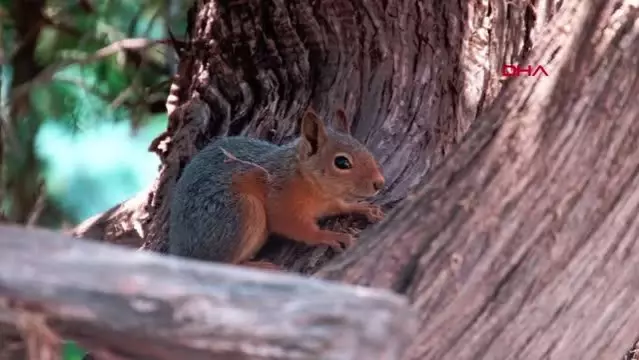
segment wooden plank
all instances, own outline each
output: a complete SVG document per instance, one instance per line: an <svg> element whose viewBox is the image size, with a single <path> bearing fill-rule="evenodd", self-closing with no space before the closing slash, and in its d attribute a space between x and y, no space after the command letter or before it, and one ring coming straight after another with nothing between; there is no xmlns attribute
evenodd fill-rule
<svg viewBox="0 0 639 360"><path fill-rule="evenodd" d="M0 226L0 300L9 300L11 305L0 308L0 312L27 311L38 314L51 329L62 336L75 339L94 350L105 349L114 354L128 358L155 359L398 359L415 329L414 315L404 298L386 291L355 287L292 275L200 262L76 239L49 231Z"/></svg>

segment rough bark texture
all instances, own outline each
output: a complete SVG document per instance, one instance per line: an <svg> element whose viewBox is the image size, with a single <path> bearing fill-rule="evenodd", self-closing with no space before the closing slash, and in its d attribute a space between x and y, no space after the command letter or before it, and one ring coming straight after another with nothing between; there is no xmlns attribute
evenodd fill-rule
<svg viewBox="0 0 639 360"><path fill-rule="evenodd" d="M408 296L419 312L420 331L410 347L407 359L618 359L639 333L638 288L634 270L639 264L639 197L636 189L639 184L639 105L633 100L639 89L639 44L637 23L639 11L627 1L568 1L544 31L541 26L555 10L553 6L530 8L527 1L506 6L501 2L474 2L467 8L449 1L402 3L332 1L311 4L279 1L230 3L199 2L193 13L193 40L183 54L174 113L167 133L153 145L165 161L148 208L149 216L143 232L150 248L161 250L166 230L166 202L182 165L213 135L244 133L281 141L293 134L294 120L309 101L326 116L342 103L354 118L353 130L380 158L390 185L379 201L390 206L404 199L382 224L362 234L362 244L322 268L316 276L395 290ZM535 54L522 65L543 64L551 76L513 81L497 97L498 83L487 75L502 61L510 63L513 54L525 54L535 38ZM266 253L296 270L312 272L326 260L306 248L283 246ZM468 134L436 169L429 168L469 128ZM465 59L464 53L479 54L490 60L490 69L477 71L481 58ZM481 50L464 48L464 37ZM496 98L495 102L472 124L474 117ZM488 21L473 32L474 19Z"/></svg>
<svg viewBox="0 0 639 360"><path fill-rule="evenodd" d="M555 20L564 26L555 26L541 38L531 64L544 64L551 77L519 79L509 85L491 110L481 116L459 148L374 232L361 234L367 242L320 272L317 276L395 290L408 295L420 313L421 328L407 359L618 359L639 333L639 322L636 269L639 264L639 172L639 104L634 100L639 88L639 36L637 8L616 1L568 2Z"/></svg>
<svg viewBox="0 0 639 360"><path fill-rule="evenodd" d="M168 108L171 114L169 130L151 146L162 158L163 164L146 208L139 210L118 211L119 217L113 217L114 209L85 223L73 234L117 242L120 236L130 236L120 229L134 229L136 222L144 224L140 229L146 248L163 252L167 233L168 200L181 168L195 152L216 135L243 134L265 138L277 143L288 141L295 133L295 121L309 103L326 118L341 106L353 118L352 129L357 138L365 142L381 162L389 185L377 201L388 209L393 207L459 139L480 111L494 99L501 85L494 75L504 60L525 56L532 31L529 2L484 1L467 3L445 1L383 2L341 0L316 2L300 1L250 1L242 2L198 1L191 10L191 42L182 52L178 76ZM262 254L294 271L311 272L319 268L333 254L331 250L290 244L281 239L273 239Z"/></svg>
<svg viewBox="0 0 639 360"><path fill-rule="evenodd" d="M9 301L0 310L0 319L9 314L37 325L40 331L72 338L96 351L94 355L109 353L123 358L167 360L194 359L329 359L342 360L399 359L415 329L414 315L403 298L390 292L346 286L273 272L263 272L209 264L88 242L78 241L47 231L30 231L16 227L0 226L0 301ZM36 251L48 256L32 256Z"/></svg>
<svg viewBox="0 0 639 360"><path fill-rule="evenodd" d="M81 224L68 232L72 235L79 236L89 239L103 239L115 244L132 247L140 247L140 239L144 237L143 223L148 216L146 206L149 196L147 190L139 193L134 197L122 203L117 205L105 212L94 216L86 220Z"/></svg>

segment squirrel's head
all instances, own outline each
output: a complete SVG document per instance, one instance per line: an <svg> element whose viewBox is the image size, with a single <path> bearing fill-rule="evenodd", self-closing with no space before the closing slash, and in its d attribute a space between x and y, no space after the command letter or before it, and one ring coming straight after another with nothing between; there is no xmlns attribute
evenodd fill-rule
<svg viewBox="0 0 639 360"><path fill-rule="evenodd" d="M365 146L350 135L347 117L341 109L337 111L330 128L326 128L323 121L310 108L305 114L301 122L301 136L298 143L298 154L302 168L327 194L344 199L362 199L376 195L383 187L385 182L384 178L375 159Z"/></svg>

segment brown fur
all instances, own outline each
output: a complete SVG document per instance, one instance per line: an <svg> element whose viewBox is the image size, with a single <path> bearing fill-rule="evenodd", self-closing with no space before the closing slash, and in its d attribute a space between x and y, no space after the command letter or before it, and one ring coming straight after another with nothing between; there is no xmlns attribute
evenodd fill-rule
<svg viewBox="0 0 639 360"><path fill-rule="evenodd" d="M342 133L328 132L321 121L313 111L307 112L302 122L302 140L299 145L300 163L297 170L284 182L282 191L274 192L267 198L266 207L268 226L269 231L283 235L291 239L311 245L327 245L337 250L341 250L341 245L350 246L355 239L349 234L320 229L316 221L322 217L344 213L362 213L372 222L378 221L383 217L383 213L379 207L366 202L358 203L353 200L373 195L379 190L374 187L375 182L379 187L385 180L371 154L358 143L354 142L348 133L348 123L344 113L341 109L334 118L333 127L342 131ZM335 157L340 154L349 158L354 165L352 169L346 170L337 169L333 164ZM307 153L315 156L304 157Z"/></svg>
<svg viewBox="0 0 639 360"><path fill-rule="evenodd" d="M264 244L267 238L268 234L265 209L264 207L266 195L266 184L265 179L266 175L263 170L256 168L243 173L234 175L232 179L232 192L238 194L241 212L241 220L240 233L238 241L238 246L231 262L237 264L245 262L252 258Z"/></svg>
<svg viewBox="0 0 639 360"><path fill-rule="evenodd" d="M283 269L279 266L271 262L265 261L247 261L241 264L244 266L256 268L257 268L265 270L280 271Z"/></svg>

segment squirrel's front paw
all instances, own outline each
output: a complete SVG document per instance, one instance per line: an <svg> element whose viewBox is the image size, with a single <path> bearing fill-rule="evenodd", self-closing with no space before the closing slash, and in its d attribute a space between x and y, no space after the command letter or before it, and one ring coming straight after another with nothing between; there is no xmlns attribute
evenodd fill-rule
<svg viewBox="0 0 639 360"><path fill-rule="evenodd" d="M323 234L325 235L321 242L326 245L330 246L332 248L337 252L342 252L343 250L352 246L355 240L355 237L348 233L334 232L330 231Z"/></svg>
<svg viewBox="0 0 639 360"><path fill-rule="evenodd" d="M242 264L242 265L250 267L273 271L283 271L283 270L280 266L268 261L247 261Z"/></svg>
<svg viewBox="0 0 639 360"><path fill-rule="evenodd" d="M367 204L365 212L364 210L364 214L369 222L373 222L373 223L381 221L384 217L385 215L383 211L380 206L372 204Z"/></svg>

